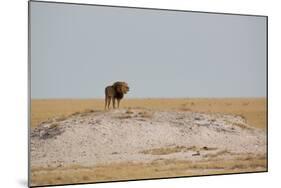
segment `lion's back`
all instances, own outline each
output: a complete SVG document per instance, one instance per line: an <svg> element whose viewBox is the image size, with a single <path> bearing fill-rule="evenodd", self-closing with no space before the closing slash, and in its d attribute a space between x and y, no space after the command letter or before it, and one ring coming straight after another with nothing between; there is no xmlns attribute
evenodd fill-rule
<svg viewBox="0 0 281 188"><path fill-rule="evenodd" d="M105 95L109 97L113 97L115 95L115 91L113 86L107 86L105 89Z"/></svg>

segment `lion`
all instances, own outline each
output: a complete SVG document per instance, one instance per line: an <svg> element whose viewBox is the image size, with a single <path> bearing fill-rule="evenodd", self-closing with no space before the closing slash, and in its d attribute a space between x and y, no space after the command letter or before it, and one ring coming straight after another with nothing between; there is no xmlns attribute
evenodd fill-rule
<svg viewBox="0 0 281 188"><path fill-rule="evenodd" d="M119 108L120 101L129 90L129 87L127 83L125 82L118 81L113 84L113 85L105 87L105 110L110 108L110 104L112 99L113 107L115 110L115 99L117 99L117 107Z"/></svg>

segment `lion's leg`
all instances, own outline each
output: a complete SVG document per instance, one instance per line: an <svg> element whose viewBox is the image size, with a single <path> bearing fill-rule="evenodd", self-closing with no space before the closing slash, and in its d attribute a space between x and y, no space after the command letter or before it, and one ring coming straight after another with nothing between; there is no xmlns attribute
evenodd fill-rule
<svg viewBox="0 0 281 188"><path fill-rule="evenodd" d="M115 97L112 98L113 103L113 107L115 110Z"/></svg>
<svg viewBox="0 0 281 188"><path fill-rule="evenodd" d="M106 95L105 99L105 103L104 110L106 110L107 106L107 100L108 102L107 97Z"/></svg>
<svg viewBox="0 0 281 188"><path fill-rule="evenodd" d="M117 99L117 105L119 109L120 99Z"/></svg>
<svg viewBox="0 0 281 188"><path fill-rule="evenodd" d="M111 97L108 97L108 109L110 109Z"/></svg>

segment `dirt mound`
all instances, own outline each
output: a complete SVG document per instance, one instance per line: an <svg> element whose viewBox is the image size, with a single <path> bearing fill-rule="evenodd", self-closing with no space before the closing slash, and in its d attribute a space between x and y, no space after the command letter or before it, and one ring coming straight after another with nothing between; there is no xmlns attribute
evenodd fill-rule
<svg viewBox="0 0 281 188"><path fill-rule="evenodd" d="M103 164L108 164L122 162L137 162L148 163L157 160L167 159L176 160L188 160L193 161L206 159L216 157L230 158L234 156L244 155L265 155L266 151L266 133L262 130L253 128L249 126L244 118L239 116L223 114L215 114L199 113L187 111L153 111L145 109L124 109L104 112L96 112L78 113L63 119L59 121L55 120L44 123L31 131L31 166L54 167L76 164L87 166L93 166Z"/></svg>

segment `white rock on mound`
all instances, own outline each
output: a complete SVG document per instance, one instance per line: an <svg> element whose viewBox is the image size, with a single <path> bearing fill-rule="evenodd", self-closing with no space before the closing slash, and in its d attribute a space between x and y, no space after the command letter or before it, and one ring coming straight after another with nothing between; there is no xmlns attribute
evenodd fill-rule
<svg viewBox="0 0 281 188"><path fill-rule="evenodd" d="M79 114L69 117L62 121L49 123L45 123L32 130L31 135L31 162L32 166L57 166L73 164L92 166L99 164L103 164L123 162L150 162L157 159L200 160L206 154L215 151L208 151L208 148L213 148L217 151L227 151L231 153L247 154L251 153L257 155L266 153L266 135L264 131L250 127L242 117L238 116L218 114L210 114L190 112L162 111L152 111L141 109L133 109L131 110L114 110L106 112L98 112ZM162 148L169 148L171 147L185 148L182 151L164 154L154 154L145 151ZM201 148L200 152L193 149L195 148Z"/></svg>

